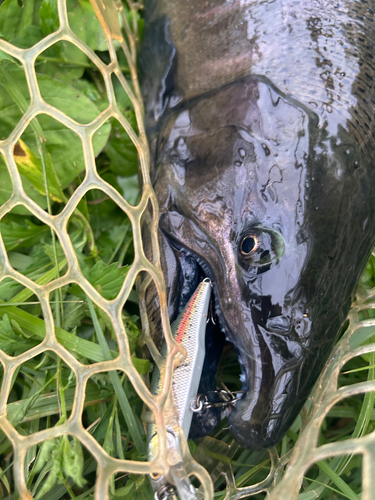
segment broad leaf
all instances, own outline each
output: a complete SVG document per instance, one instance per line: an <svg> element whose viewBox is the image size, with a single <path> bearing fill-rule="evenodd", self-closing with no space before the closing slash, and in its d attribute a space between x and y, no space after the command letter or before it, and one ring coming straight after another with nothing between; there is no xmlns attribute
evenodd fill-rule
<svg viewBox="0 0 375 500"><path fill-rule="evenodd" d="M41 159L35 155L27 145L20 139L14 149L14 157L20 173L29 180L37 191L46 197L47 189L50 197L53 201L63 202L65 197L62 191L61 185L53 166L51 155L47 153L44 167ZM46 177L46 183L44 177Z"/></svg>
<svg viewBox="0 0 375 500"><path fill-rule="evenodd" d="M39 343L39 339L36 340L26 336L20 327L15 320L11 321L6 313L0 321L0 346L2 351L11 356L16 356L30 349Z"/></svg>
<svg viewBox="0 0 375 500"><path fill-rule="evenodd" d="M53 166L62 188L65 189L84 169L84 163L81 140L75 133L47 115L38 115L38 122L46 138L45 145L46 150L50 155ZM39 75L38 79L42 95L48 103L60 109L74 119L83 123L89 123L97 117L100 111L94 103L83 93L72 87L45 75ZM19 119L19 107L7 91L0 86L0 133L0 137L6 137L16 125ZM27 105L29 104L29 99L27 86L23 71L12 65L11 71L8 66L7 73L13 85L17 87L19 93L23 95ZM12 191L12 187L5 169L4 159L0 156L0 203L4 203L9 197ZM110 124L104 124L100 130L101 134L95 134L93 141L94 152L97 156L106 144L110 133ZM34 132L29 125L22 137L22 139L35 155L39 156ZM38 202L41 197L37 189L33 187L39 196L35 197L30 191L30 196Z"/></svg>
<svg viewBox="0 0 375 500"><path fill-rule="evenodd" d="M25 0L22 4L16 0L5 0L0 9L0 32L3 38L15 44L15 39L23 35L27 27L33 24L33 19L35 4L34 0Z"/></svg>
<svg viewBox="0 0 375 500"><path fill-rule="evenodd" d="M0 223L0 231L7 251L13 250L19 247L28 248L41 241L44 234L50 233L50 228L45 225L37 225L26 218L21 219L17 222L12 220Z"/></svg>
<svg viewBox="0 0 375 500"><path fill-rule="evenodd" d="M119 292L124 281L125 276L128 271L128 266L118 268L116 262L108 266L103 261L99 261L90 270L84 269L83 273L90 283L102 294L105 299L110 300L115 298ZM71 293L81 298L86 299L86 296L82 290L78 285L72 285L71 289Z"/></svg>
<svg viewBox="0 0 375 500"><path fill-rule="evenodd" d="M104 51L109 50L104 32L89 0L81 0L78 2L74 0L68 0L67 4L69 23L73 31L94 51Z"/></svg>

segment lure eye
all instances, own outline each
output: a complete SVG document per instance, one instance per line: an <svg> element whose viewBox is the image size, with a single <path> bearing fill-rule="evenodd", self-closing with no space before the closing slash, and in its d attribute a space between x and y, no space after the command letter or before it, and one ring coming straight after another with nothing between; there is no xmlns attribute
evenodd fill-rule
<svg viewBox="0 0 375 500"><path fill-rule="evenodd" d="M247 257L251 255L258 248L259 242L259 241L256 235L248 235L243 238L240 247L241 254L245 257Z"/></svg>

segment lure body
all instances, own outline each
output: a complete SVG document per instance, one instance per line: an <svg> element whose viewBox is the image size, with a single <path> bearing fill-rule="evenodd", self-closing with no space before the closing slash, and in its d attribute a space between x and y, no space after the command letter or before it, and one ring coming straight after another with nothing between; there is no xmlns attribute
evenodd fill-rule
<svg viewBox="0 0 375 500"><path fill-rule="evenodd" d="M277 444L296 417L318 377L349 310L356 287L375 240L375 118L375 1L323 0L151 0L146 3L145 35L140 64L144 74L143 83L148 134L151 146L153 184L160 205L160 241L162 265L167 285L169 316L173 320L194 291L199 276L209 276L213 284L217 329L212 328L206 340L208 361L201 384L206 392L215 388L215 372L223 335L234 345L241 367L243 397L234 403L227 422L235 439L246 448L259 449ZM218 420L204 414L192 421L191 436L206 435ZM147 300L156 340L160 335L157 296L150 287ZM150 248L146 234L145 247Z"/></svg>
<svg viewBox="0 0 375 500"><path fill-rule="evenodd" d="M207 279L199 284L189 301L172 326L172 333L177 343L185 347L187 355L183 363L176 367L173 374L172 385L173 397L178 418L179 425L182 429L186 437L188 437L193 414L192 403L196 398L205 357L205 334L211 291L211 282ZM148 426L148 459L152 460L157 457L158 447L157 426L151 422ZM165 360L160 367L156 365L151 384L151 392L155 395L160 393L164 385ZM168 486L167 478L151 476L151 483L157 492ZM165 343L161 350L161 355L165 359L167 354L167 348ZM168 439L174 440L173 432L167 432Z"/></svg>

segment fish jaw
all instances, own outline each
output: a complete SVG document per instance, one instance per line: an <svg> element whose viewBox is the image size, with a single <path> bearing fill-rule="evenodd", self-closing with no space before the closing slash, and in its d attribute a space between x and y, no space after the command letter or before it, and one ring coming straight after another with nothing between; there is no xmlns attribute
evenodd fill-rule
<svg viewBox="0 0 375 500"><path fill-rule="evenodd" d="M272 435L263 436L253 433L247 432L253 427L257 430L257 421L265 423L266 419L274 419L277 412L285 416L285 404L280 403L280 392L286 389L282 386L285 379L281 374L290 370L291 378L296 372L298 377L298 364L302 361L306 348L286 317L282 315L280 306L272 303L270 294L264 297L251 293L239 267L234 261L233 252L218 251L217 245L210 244L210 238L205 234L191 221L176 213L164 213L159 221L163 236L175 247L186 241L195 241L195 247L184 248L175 253L189 252L192 259L196 259L203 272L213 281L215 315L219 330L216 335L223 331L225 336L234 346L237 353L242 372L241 376L242 388L246 395L228 408L230 426L239 443L248 448L256 449L265 447L279 439L280 427L276 426ZM217 421L217 414L206 414L206 424L200 423L203 430L210 431ZM303 317L303 328L299 317L299 328L307 339L309 338L308 319ZM303 308L303 304L294 304L294 317L298 317L297 310ZM215 384L213 372L208 384ZM298 385L294 381L293 390L298 390ZM278 273L276 269L275 280ZM287 419L288 425L292 423ZM227 264L232 260L232 265ZM177 288L173 293L178 293Z"/></svg>
<svg viewBox="0 0 375 500"><path fill-rule="evenodd" d="M309 365L308 350L304 349L299 341L289 341L283 337L294 338L297 334L293 331L274 334L254 323L251 327L254 337L250 338L248 330L245 339L241 342L236 338L235 344L239 353L239 359L242 369L245 374L243 386L246 394L232 406L228 413L228 424L233 436L243 447L254 450L259 450L276 445L282 438L297 416L307 397L316 378L322 366L308 373L303 368Z"/></svg>
<svg viewBox="0 0 375 500"><path fill-rule="evenodd" d="M176 255L186 252L190 253L191 259L195 258L203 273L211 279L213 287L216 329L214 333L219 343L223 341L218 337L222 331L227 340L232 343L237 353L241 371L240 378L244 395L235 402L228 405L226 412L230 429L237 442L246 448L256 450L272 446L280 440L293 422L305 401L321 369L332 342L332 336L327 335L326 339L312 330L312 320L304 313L306 304L303 299L281 308L280 304L272 303L271 294L264 296L258 296L254 293L250 294L248 288L237 269L238 276L229 280L220 264L220 260L225 261L225 255L215 256L215 251L211 249L212 255L207 261L191 249L180 248ZM168 239L171 246L175 248L187 239L186 225L191 230L192 223L185 220L178 214L172 214L172 219L176 226L171 226L169 214L163 214L160 225L164 233L162 237ZM220 421L220 414L217 409L205 409L201 415L195 415L190 437L196 438L209 434ZM209 390L215 390L215 372L201 375L206 380L204 387ZM202 243L198 236L199 230L194 227L195 233L194 241ZM216 358L212 365L217 366L220 355L220 351ZM178 295L180 290L176 289L170 292ZM313 347L314 336L318 344Z"/></svg>

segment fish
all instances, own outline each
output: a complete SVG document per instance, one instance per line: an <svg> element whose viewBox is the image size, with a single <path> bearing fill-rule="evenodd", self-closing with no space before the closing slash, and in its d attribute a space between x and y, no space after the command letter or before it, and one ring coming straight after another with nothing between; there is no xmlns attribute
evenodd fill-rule
<svg viewBox="0 0 375 500"><path fill-rule="evenodd" d="M238 357L242 395L226 407L229 431L241 446L255 451L277 445L297 417L318 378L345 323L361 275L374 245L375 130L375 0L207 0L148 0L145 7L144 38L139 61L151 160L151 178L159 205L159 233L160 255L167 291L169 317L172 322L189 299L200 279L209 277L213 286L212 319L206 331L206 357L199 392L206 395L217 388L215 378L220 360L230 345ZM193 438L209 434L223 417L223 411L207 407L193 417L189 436ZM150 287L146 299L155 342L162 342L158 297L154 288ZM146 254L151 259L150 236L145 231L144 242Z"/></svg>
<svg viewBox="0 0 375 500"><path fill-rule="evenodd" d="M211 288L211 281L206 277L198 285L192 296L172 325L172 334L177 343L185 347L187 354L183 362L174 369L172 380L172 392L178 423L187 438L189 433L197 397L198 390L205 357L205 337L208 311L210 302ZM183 473L183 458L170 469L170 477L166 477L160 474L150 474L150 481L155 493L155 498L177 498L177 492L174 485L179 486L179 493L185 498L196 499L195 490L191 484L186 480L187 475ZM167 346L165 342L161 350L162 362L159 366L155 366L151 382L151 393L156 396L163 390L167 351ZM148 459L152 461L158 456L158 436L157 425L151 421L147 426ZM167 426L167 439L170 445L178 450L178 442L176 430Z"/></svg>

